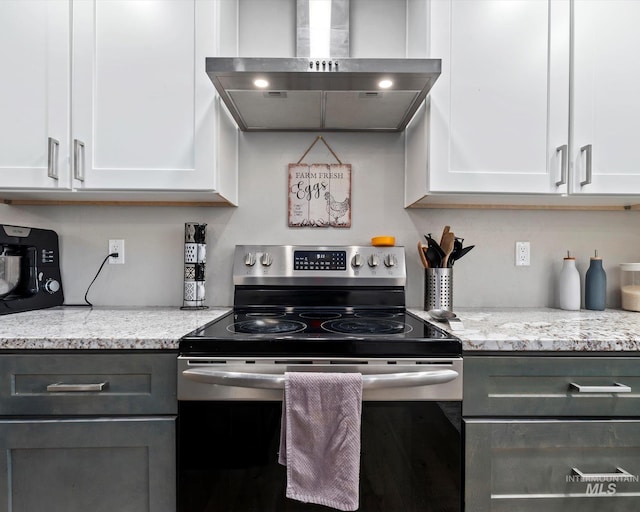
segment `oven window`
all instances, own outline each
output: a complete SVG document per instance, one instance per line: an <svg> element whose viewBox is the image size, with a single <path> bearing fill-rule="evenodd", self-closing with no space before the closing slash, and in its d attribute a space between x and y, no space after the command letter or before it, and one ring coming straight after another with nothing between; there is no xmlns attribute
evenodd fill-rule
<svg viewBox="0 0 640 512"><path fill-rule="evenodd" d="M180 402L179 419L179 512L269 512L328 511L328 507L301 503L285 497L286 468L277 463L280 430L281 402ZM360 511L461 512L461 446L460 423L461 402L367 402L363 402L360 489Z"/></svg>

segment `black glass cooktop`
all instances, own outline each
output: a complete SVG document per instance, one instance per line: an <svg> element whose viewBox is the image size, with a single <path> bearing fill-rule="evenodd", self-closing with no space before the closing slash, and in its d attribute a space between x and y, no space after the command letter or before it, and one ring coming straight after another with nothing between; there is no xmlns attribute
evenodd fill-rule
<svg viewBox="0 0 640 512"><path fill-rule="evenodd" d="M461 342L454 336L408 312L376 311L309 311L284 312L275 310L258 312L244 311L234 311L190 333L180 341L180 353L193 355L224 354L230 356L264 355L337 356L395 356L416 357L461 355Z"/></svg>

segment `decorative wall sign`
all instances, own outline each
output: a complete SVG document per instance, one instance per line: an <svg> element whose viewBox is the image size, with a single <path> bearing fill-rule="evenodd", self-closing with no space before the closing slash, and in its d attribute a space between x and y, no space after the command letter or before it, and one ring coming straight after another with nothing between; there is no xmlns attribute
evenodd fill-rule
<svg viewBox="0 0 640 512"><path fill-rule="evenodd" d="M288 203L289 227L336 227L347 228L351 227L351 165L342 163L328 145L322 136L318 136L302 157L297 163L289 164ZM313 146L318 140L322 140L339 163L335 164L302 164L301 162Z"/></svg>

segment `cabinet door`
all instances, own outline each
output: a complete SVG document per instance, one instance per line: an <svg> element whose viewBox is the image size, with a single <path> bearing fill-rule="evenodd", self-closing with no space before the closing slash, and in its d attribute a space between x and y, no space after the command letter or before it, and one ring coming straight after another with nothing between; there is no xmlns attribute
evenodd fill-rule
<svg viewBox="0 0 640 512"><path fill-rule="evenodd" d="M0 446L3 452L0 462L0 512L88 512L174 512L176 508L175 479L175 420L171 418L99 418L101 419L9 420L0 422Z"/></svg>
<svg viewBox="0 0 640 512"><path fill-rule="evenodd" d="M430 95L430 133L428 191L433 192L551 193L566 192L566 185L555 185L561 180L562 152L559 148L568 144L569 42L569 0L526 0L515 2L508 0L437 0L431 3L431 57L442 58L442 72Z"/></svg>
<svg viewBox="0 0 640 512"><path fill-rule="evenodd" d="M221 180L217 172L216 158L224 150L233 158L233 149L226 146L237 144L235 127L226 120L226 115L205 72L205 57L216 54L214 31L217 13L214 0L151 0L143 2L124 0L74 1L73 36L73 95L72 99L74 186L80 189L123 190L220 190ZM220 162L227 172L233 172L233 164ZM216 147L221 137L226 139L224 148Z"/></svg>
<svg viewBox="0 0 640 512"><path fill-rule="evenodd" d="M68 134L69 128L68 120L70 71L69 2L62 0L3 0L0 4L0 66L2 70L0 85L0 189L62 189L69 188Z"/></svg>
<svg viewBox="0 0 640 512"><path fill-rule="evenodd" d="M476 512L635 512L640 510L640 422L619 420L610 421L504 420L465 420L465 510Z"/></svg>
<svg viewBox="0 0 640 512"><path fill-rule="evenodd" d="M640 98L638 92L638 82L640 78L640 61L637 56L640 45L640 32L637 27L640 16L640 2L621 0L576 0L574 6L574 93L572 154L573 172L572 192L590 194L627 194L640 193L640 153L637 148L640 137ZM590 174L587 163L589 150L591 163Z"/></svg>

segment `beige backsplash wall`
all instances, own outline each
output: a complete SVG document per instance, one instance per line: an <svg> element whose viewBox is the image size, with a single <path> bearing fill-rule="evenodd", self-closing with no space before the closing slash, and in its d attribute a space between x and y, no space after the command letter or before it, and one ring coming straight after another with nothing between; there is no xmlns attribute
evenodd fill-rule
<svg viewBox="0 0 640 512"><path fill-rule="evenodd" d="M167 207L41 206L0 206L0 223L52 228L60 234L63 281L67 303L79 303L107 252L108 239L125 239L126 264L106 266L88 296L95 305L182 305L183 228L186 220L208 223L207 295L210 305L229 305L232 301L231 264L235 244L368 244L372 235L395 235L397 244L406 246L408 269L407 304L414 307L422 307L423 275L415 247L425 232L440 233L445 223L476 248L456 264L454 278L454 306L517 307L556 306L554 284L567 248L575 255L583 278L595 248L603 258L608 280L608 307L619 307L619 262L640 261L640 212L591 212L503 210L407 210L403 208L403 134L326 134L326 138L342 161L353 165L351 229L287 228L287 164L298 160L316 134L242 134L240 149L240 208ZM517 240L531 241L531 267L514 266L514 245ZM331 154L318 143L304 162L333 162Z"/></svg>

